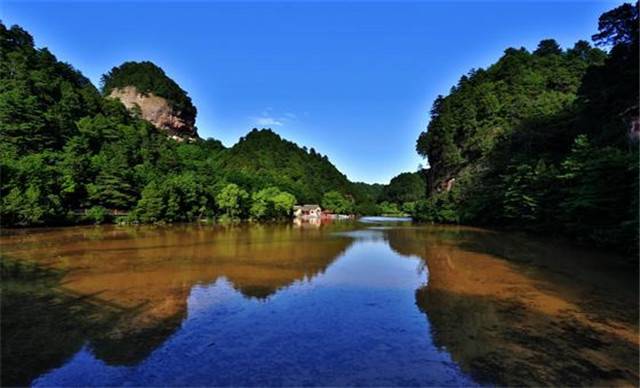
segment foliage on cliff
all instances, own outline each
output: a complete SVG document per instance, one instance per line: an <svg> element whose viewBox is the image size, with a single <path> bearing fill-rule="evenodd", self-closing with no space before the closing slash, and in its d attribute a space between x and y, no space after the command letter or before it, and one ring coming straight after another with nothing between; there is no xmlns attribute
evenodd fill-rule
<svg viewBox="0 0 640 388"><path fill-rule="evenodd" d="M110 71L103 75L101 79L102 85L102 91L104 95L109 95L113 89L129 86L134 86L140 92L144 94L152 93L157 96L165 98L171 104L173 108L184 116L193 119L195 118L197 111L190 98L186 92L173 80L167 76L161 68L149 61L141 62L126 62L117 67L113 67Z"/></svg>
<svg viewBox="0 0 640 388"><path fill-rule="evenodd" d="M508 48L497 63L486 69L473 70L461 79L446 97L439 96L434 103L428 128L419 137L416 148L419 154L428 158L430 168L427 172L429 197L416 206L415 217L429 221L513 225L551 233L565 233L576 238L630 250L638 249L638 144L631 127L638 116L638 5L625 4L601 16L598 33L592 37L597 45L612 46L608 53L592 47L586 41L578 41L572 49L562 50L554 40L543 40L533 53L520 49Z"/></svg>

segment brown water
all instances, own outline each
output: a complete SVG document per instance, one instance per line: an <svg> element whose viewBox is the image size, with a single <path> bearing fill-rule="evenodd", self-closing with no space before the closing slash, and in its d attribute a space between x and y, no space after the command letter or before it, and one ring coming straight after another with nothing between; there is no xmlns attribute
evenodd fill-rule
<svg viewBox="0 0 640 388"><path fill-rule="evenodd" d="M2 236L2 385L423 385L638 385L638 273L617 256L524 236L463 227L419 226L408 224L339 223L334 225L115 227L86 227L15 231Z"/></svg>

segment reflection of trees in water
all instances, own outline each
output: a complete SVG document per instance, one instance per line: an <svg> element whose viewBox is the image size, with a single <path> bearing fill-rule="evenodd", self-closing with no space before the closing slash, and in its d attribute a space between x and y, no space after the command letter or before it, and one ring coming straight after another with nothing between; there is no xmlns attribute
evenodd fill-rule
<svg viewBox="0 0 640 388"><path fill-rule="evenodd" d="M333 236L333 230L350 228L344 225L330 228L304 229L287 226L262 226L208 227L180 226L164 228L67 228L31 234L19 233L2 239L4 253L21 260L3 259L3 269L29 265L33 272L47 275L38 277L12 276L26 271L3 271L2 315L3 355L2 381L4 385L26 384L45 371L61 364L76 352L88 340L95 355L109 364L130 365L140 362L176 330L186 315L188 297L194 284L210 284L223 277L247 298L265 298L299 280L310 279L325 271L328 266L349 247L353 240L344 236Z"/></svg>
<svg viewBox="0 0 640 388"><path fill-rule="evenodd" d="M60 365L76 353L89 341L97 357L110 364L131 365L140 361L165 340L179 325L185 315L185 311L176 311L175 315L156 322L139 330L127 330L128 323L141 313L141 308L126 308L100 298L100 293L82 294L71 292L62 285L67 271L43 267L38 264L2 258L2 370L1 382L3 386L24 386L43 373Z"/></svg>
<svg viewBox="0 0 640 388"><path fill-rule="evenodd" d="M638 384L638 316L637 281L637 270L619 272L610 255L573 248L555 241L551 244L519 235L491 232L472 228L436 226L432 227L396 229L387 231L390 246L402 255L418 255L424 259L429 269L429 285L416 291L416 303L428 316L436 344L447 349L461 366L481 382L508 385L549 385Z"/></svg>
<svg viewBox="0 0 640 388"><path fill-rule="evenodd" d="M627 384L637 381L638 371L634 364L638 357L636 345L625 338L608 333L577 318L573 312L549 315L528 307L523 301L516 297L503 299L488 296L466 295L426 287L416 292L417 305L428 315L432 328L432 334L437 345L446 349L461 366L480 382L484 383L513 386L530 385L546 386L551 385L608 385Z"/></svg>
<svg viewBox="0 0 640 388"><path fill-rule="evenodd" d="M59 365L62 361L71 357L84 345L86 330L99 326L103 329L100 318L93 320L96 312L93 305L85 299L59 292L60 279L65 275L65 271L44 268L36 264L12 260L2 257L0 261L2 271L1 294L1 309L2 353L1 386L27 386L35 377L48 370Z"/></svg>
<svg viewBox="0 0 640 388"><path fill-rule="evenodd" d="M68 228L2 237L3 253L21 261L3 260L2 307L2 384L26 384L43 372L62 363L88 342L97 357L112 365L132 365L144 359L178 328L185 316L189 294L194 284L210 284L223 276L246 297L265 298L297 281L317 276L348 248L358 233L333 233L337 230L351 231L354 227L348 224L317 228L298 228L286 226L236 226L227 228L186 226L147 228ZM637 383L637 323L637 272L628 271L623 277L602 261L611 257L513 235L471 228L434 226L377 229L374 238L383 237L397 254L422 257L429 267L429 285L416 292L416 304L428 314L435 343L447 349L455 360L482 382L509 384L596 384Z"/></svg>

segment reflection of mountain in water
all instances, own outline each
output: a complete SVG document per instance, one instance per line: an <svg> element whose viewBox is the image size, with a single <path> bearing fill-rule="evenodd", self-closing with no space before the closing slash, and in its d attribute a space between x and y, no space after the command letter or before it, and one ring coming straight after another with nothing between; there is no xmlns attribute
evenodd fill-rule
<svg viewBox="0 0 640 388"><path fill-rule="evenodd" d="M324 271L353 242L350 237L333 235L324 228L312 229L284 226L220 227L185 227L164 228L65 228L26 234L20 233L2 238L3 253L8 257L3 260L3 275L9 275L11 282L3 282L2 325L3 338L17 338L2 344L3 368L2 385L27 384L42 372L60 364L88 341L97 357L113 365L132 365L143 359L177 329L186 316L188 295L195 284L211 284L219 278L225 278L247 298L265 298L297 281L309 279ZM24 275L12 277L5 267ZM37 274L24 279L25 272ZM5 317L16 317L13 322ZM12 332L19 333L20 340Z"/></svg>
<svg viewBox="0 0 640 388"><path fill-rule="evenodd" d="M547 242L527 237L472 228L432 226L428 227L390 229L386 234L391 248L402 255L418 255L424 259L429 269L429 284L416 292L416 303L428 315L435 343L448 350L459 365L481 382L503 385L636 385L638 380L638 320L637 271L615 270L616 257L602 253L573 248L557 241Z"/></svg>
<svg viewBox="0 0 640 388"><path fill-rule="evenodd" d="M68 228L16 234L0 238L4 259L2 263L2 385L27 384L44 371L60 365L87 344L95 356L111 365L135 365L166 341L186 319L188 299L196 285L230 285L246 299L268 299L279 290L324 272L354 241L367 242L387 241L392 250L403 256L420 256L428 266L429 283L415 292L417 306L427 314L434 343L449 352L455 362L481 382L506 385L632 385L638 382L638 318L637 271L615 269L613 256L520 236L465 227L417 226L404 225L355 228L349 224L326 227L257 226L232 228L180 226L165 228ZM360 254L346 256L357 270L338 271L344 260L332 267L333 281L391 289L389 279L407 281L378 271L387 271L380 258L390 259L386 264L399 264L395 258L376 254L375 244L362 244ZM377 317L392 314L393 306L379 312L376 304L364 304L358 299L349 329L358 330L359 314L372 313L366 322L374 323ZM333 296L298 312L316 323L323 312L315 309L334 302ZM291 317L287 314L273 316L277 327L286 326ZM300 344L314 343L305 330L298 331ZM219 302L209 294L202 293L208 306ZM217 318L212 309L204 323L206 327ZM245 321L246 327L246 333L254 333L253 320ZM272 317L269 313L258 318L259 323ZM359 344L351 357L361 357ZM244 341L252 335L243 335L235 340ZM242 354L244 346L231 349ZM214 321L224 329L227 322ZM411 285L407 301L412 303Z"/></svg>

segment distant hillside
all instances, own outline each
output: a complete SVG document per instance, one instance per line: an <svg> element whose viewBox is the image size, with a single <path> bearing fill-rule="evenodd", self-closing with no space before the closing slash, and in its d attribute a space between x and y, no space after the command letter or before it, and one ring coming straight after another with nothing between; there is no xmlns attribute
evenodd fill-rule
<svg viewBox="0 0 640 388"><path fill-rule="evenodd" d="M391 179L388 185L384 186L379 195L379 200L397 204L400 205L417 201L424 198L426 193L426 184L423 173L418 172L406 172L398 175Z"/></svg>
<svg viewBox="0 0 640 388"><path fill-rule="evenodd" d="M228 179L243 182L249 187L257 187L273 185L294 194L299 201L307 203L319 203L324 192L336 190L348 195L353 195L354 188L345 175L340 172L326 157L317 152L312 148L308 150L282 138L270 129L253 129L236 144L221 155L220 168Z"/></svg>

